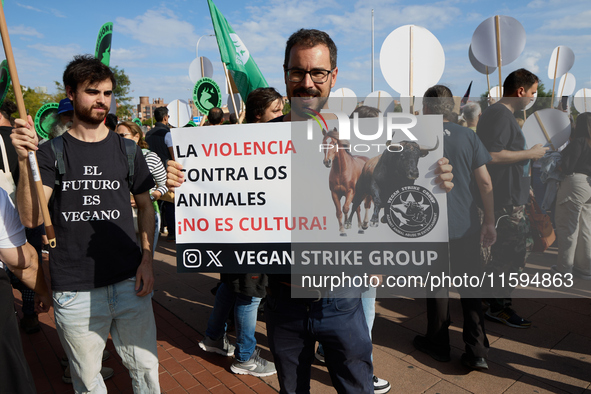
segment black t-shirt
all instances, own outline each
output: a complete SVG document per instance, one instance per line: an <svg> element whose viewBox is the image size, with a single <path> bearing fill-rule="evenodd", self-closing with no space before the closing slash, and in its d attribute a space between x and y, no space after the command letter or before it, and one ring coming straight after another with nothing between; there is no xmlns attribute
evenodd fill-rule
<svg viewBox="0 0 591 394"><path fill-rule="evenodd" d="M3 159L0 150L0 168L6 172L9 171L11 172L15 185L18 184L19 173L18 156L16 150L12 144L10 136L12 132L13 128L9 126L0 126L0 134L3 140L7 154L9 169L5 169L3 163Z"/></svg>
<svg viewBox="0 0 591 394"><path fill-rule="evenodd" d="M570 175L574 173L581 173L591 177L591 148L587 142L586 138L579 138L570 142L568 146L561 152L561 157L562 161L561 166L562 173L565 175Z"/></svg>
<svg viewBox="0 0 591 394"><path fill-rule="evenodd" d="M477 125L477 134L489 152L499 152L503 150L514 151L521 151L527 149L524 135L513 114L503 103L497 103L484 110ZM530 160L526 160L511 164L489 164L487 167L492 180L495 209L510 205L517 206L527 204L529 198L530 178L529 174L530 166Z"/></svg>
<svg viewBox="0 0 591 394"><path fill-rule="evenodd" d="M449 159L452 168L454 187L447 195L449 239L458 239L478 232L480 227L480 221L475 200L470 189L473 171L490 161L491 157L480 140L472 130L450 122L443 123L444 131L444 156Z"/></svg>
<svg viewBox="0 0 591 394"><path fill-rule="evenodd" d="M42 144L37 154L43 184L54 188L53 201L50 210L52 221L55 228L57 247L50 252L50 268L53 290L62 291L87 290L113 284L134 276L141 261L142 254L136 242L130 202L130 191L128 185L128 165L124 139L111 131L103 141L89 143L78 140L66 132L63 136L65 171L59 186L55 184L57 174L55 157L50 143ZM149 190L154 183L140 148L135 154L132 194L140 194Z"/></svg>

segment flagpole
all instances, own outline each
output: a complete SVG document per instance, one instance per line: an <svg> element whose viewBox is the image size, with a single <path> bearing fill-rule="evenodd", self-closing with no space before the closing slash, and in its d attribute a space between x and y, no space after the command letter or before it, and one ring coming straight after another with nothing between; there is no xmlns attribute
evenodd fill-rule
<svg viewBox="0 0 591 394"><path fill-rule="evenodd" d="M239 113L238 115L237 107L235 103L234 95L232 87L230 83L228 71L225 63L223 62L222 62L226 78L226 80L230 94L231 99L235 112L236 116L238 117Z"/></svg>
<svg viewBox="0 0 591 394"><path fill-rule="evenodd" d="M6 58L13 87L20 117L27 125L28 122L26 109L17 71L7 26L4 12L3 5L0 5L0 34L2 37ZM56 239L54 230L49 213L47 203L36 157L35 151L29 151L28 157L32 174L36 188L39 203L45 225L45 229L51 249L56 247Z"/></svg>

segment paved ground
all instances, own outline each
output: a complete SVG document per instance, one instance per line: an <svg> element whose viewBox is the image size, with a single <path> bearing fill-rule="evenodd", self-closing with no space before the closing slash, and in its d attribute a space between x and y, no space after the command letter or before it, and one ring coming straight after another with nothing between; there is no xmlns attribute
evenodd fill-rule
<svg viewBox="0 0 591 394"><path fill-rule="evenodd" d="M463 349L461 334L461 308L457 298L451 301L452 326L451 330L452 362L440 363L413 348L412 338L426 329L425 300L401 299L383 299L377 301L374 331L374 362L376 375L389 380L393 386L391 393L591 393L591 298L575 299L516 299L513 304L519 313L533 321L533 327L523 330L487 322L486 328L491 346L488 372L467 371L460 364L459 359ZM214 299L209 290L218 282L216 274L176 274L174 243L161 240L157 249L155 265L156 280L154 306L157 320L161 386L163 393L272 393L279 389L276 376L260 379L248 376L235 375L230 372L231 358L204 353L197 345L203 336ZM55 329L52 312L40 316L42 332L31 335L22 334L23 344L39 393L72 393L72 386L61 382L62 369L58 360L63 354ZM113 355L104 365L115 369L115 376L106 382L110 393L131 393L131 381L109 339L107 347ZM317 362L313 367L312 393L334 393L326 368ZM547 270L555 259L555 250L541 254L534 254L528 261L528 270ZM265 323L259 320L256 335L264 358L272 358L267 346ZM20 293L14 292L18 305Z"/></svg>

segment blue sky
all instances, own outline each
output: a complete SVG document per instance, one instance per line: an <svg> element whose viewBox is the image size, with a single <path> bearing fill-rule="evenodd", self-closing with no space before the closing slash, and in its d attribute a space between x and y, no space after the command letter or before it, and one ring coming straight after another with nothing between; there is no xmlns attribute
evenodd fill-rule
<svg viewBox="0 0 591 394"><path fill-rule="evenodd" d="M285 93L282 69L285 42L289 35L301 27L326 30L337 44L339 73L335 88L348 87L361 98L370 93L371 31L371 9L375 9L375 90L385 90L397 96L382 77L379 65L380 48L387 35L396 28L408 24L423 26L432 32L442 44L446 59L445 70L440 82L450 87L455 95L463 95L469 83L473 80L473 96L486 91L486 77L473 69L468 59L468 50L474 30L485 19L498 14L511 16L522 23L527 35L525 50L517 60L501 69L503 78L512 70L525 67L536 73L548 88L553 85L547 71L552 50L559 45L569 46L577 57L571 71L577 79L576 91L584 87L591 88L591 9L589 0L516 0L512 1L444 0L435 2L416 0L306 0L294 1L272 0L213 0L248 48L270 85ZM94 53L96 38L102 24L110 21L114 23L111 58L111 64L123 68L130 78L134 103L139 102L139 96L162 97L167 103L175 99L190 99L193 85L188 76L189 65L196 55L195 45L200 36L214 33L206 0L169 0L165 2L128 0L119 1L105 0L98 2L77 1L5 0L4 8L21 84L29 87L46 86L52 94L55 80L61 81L62 70L76 53ZM199 46L199 55L208 57L214 65L214 80L223 84L223 72L214 37L204 37ZM492 87L498 83L498 74L490 75Z"/></svg>

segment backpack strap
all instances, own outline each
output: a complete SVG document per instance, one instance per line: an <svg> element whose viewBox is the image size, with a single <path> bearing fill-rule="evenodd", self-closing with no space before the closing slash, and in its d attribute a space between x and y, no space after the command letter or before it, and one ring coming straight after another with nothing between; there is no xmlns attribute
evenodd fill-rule
<svg viewBox="0 0 591 394"><path fill-rule="evenodd" d="M128 186L131 191L133 185L134 169L135 171L134 165L134 161L137 148L136 142L132 140L124 138L126 153L128 164Z"/></svg>
<svg viewBox="0 0 591 394"><path fill-rule="evenodd" d="M64 154L63 156L64 150L63 139L61 135L50 140L51 146L56 159L56 167L58 176L56 176L55 184L59 186L61 182L61 178L65 172Z"/></svg>

